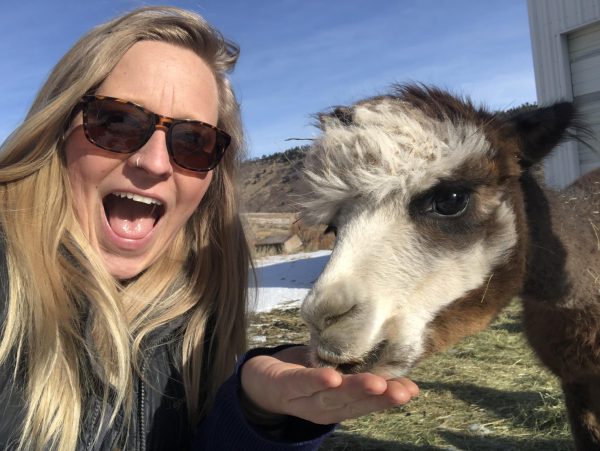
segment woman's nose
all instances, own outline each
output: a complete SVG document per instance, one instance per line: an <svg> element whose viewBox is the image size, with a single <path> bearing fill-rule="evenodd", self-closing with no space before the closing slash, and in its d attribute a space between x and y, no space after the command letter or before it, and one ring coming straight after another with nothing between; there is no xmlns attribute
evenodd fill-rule
<svg viewBox="0 0 600 451"><path fill-rule="evenodd" d="M163 178L171 175L173 170L167 148L165 130L157 129L145 144L129 158L130 164L137 168L145 171L152 176Z"/></svg>

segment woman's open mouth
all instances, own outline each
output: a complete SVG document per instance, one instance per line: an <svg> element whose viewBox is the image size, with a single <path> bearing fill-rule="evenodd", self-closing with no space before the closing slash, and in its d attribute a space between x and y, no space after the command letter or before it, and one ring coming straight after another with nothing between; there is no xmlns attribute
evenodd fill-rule
<svg viewBox="0 0 600 451"><path fill-rule="evenodd" d="M121 238L139 240L149 235L165 212L165 208L161 201L156 199L135 194L128 192L114 192L104 197L103 201L104 211L109 225L113 232Z"/></svg>

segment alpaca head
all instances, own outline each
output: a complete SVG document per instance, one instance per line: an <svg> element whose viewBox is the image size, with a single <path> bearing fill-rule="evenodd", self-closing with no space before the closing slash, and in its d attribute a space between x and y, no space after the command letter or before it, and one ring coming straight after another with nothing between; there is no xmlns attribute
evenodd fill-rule
<svg viewBox="0 0 600 451"><path fill-rule="evenodd" d="M345 372L372 371L389 377L403 375L422 357L445 348L462 337L483 328L521 287L525 262L526 228L519 179L524 168L544 157L564 135L574 113L570 104L560 104L511 117L497 116L442 91L427 87L403 86L390 95L368 99L320 116L321 137L314 143L305 163L313 199L306 203L305 215L327 225L338 236L330 261L302 305L302 315L310 330L314 364L333 366Z"/></svg>

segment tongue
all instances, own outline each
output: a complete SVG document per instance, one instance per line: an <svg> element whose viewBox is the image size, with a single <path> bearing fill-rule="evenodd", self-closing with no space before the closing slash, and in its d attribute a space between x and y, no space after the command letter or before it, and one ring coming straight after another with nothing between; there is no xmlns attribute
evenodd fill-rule
<svg viewBox="0 0 600 451"><path fill-rule="evenodd" d="M107 204L106 210L108 221L113 231L118 235L124 238L135 239L140 239L145 237L152 231L156 219L153 213L155 206L146 204L128 199L118 198L113 197Z"/></svg>

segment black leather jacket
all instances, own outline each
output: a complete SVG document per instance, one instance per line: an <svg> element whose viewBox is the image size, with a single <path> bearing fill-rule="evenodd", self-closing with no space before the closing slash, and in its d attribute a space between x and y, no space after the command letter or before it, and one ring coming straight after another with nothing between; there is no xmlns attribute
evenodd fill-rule
<svg viewBox="0 0 600 451"><path fill-rule="evenodd" d="M184 450L190 448L191 432L187 424L187 416L183 385L177 362L178 354L173 343L177 325L172 325L150 338L146 347L149 351L145 353L146 359L142 365L143 377L135 376L133 409L128 433L118 436L118 431L124 420L122 411L117 415L117 424L109 428L100 424L102 401L90 387L90 394L85 396L82 412L83 417L77 450L108 450L119 449L139 451L146 450ZM24 418L23 409L23 395L18 383L13 381L14 359L0 366L0 450L16 449L15 438L19 436L20 426ZM4 325L6 314L7 276L4 247L0 240L0 324ZM94 444L94 436L100 429L100 439ZM17 374L17 381L21 379Z"/></svg>

